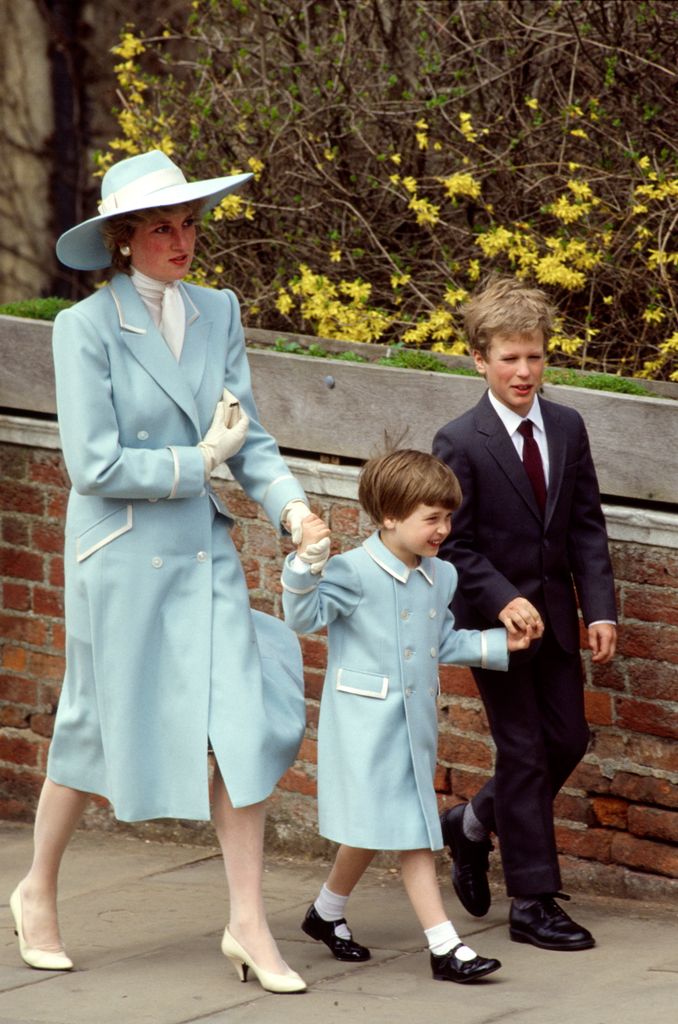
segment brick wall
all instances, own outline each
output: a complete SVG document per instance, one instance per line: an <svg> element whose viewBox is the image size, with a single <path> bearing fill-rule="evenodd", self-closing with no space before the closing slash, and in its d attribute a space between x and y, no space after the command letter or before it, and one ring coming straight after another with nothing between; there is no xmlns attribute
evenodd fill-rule
<svg viewBox="0 0 678 1024"><path fill-rule="evenodd" d="M615 510L607 510L621 615L619 655L611 666L595 667L585 655L587 708L593 732L591 749L556 801L558 839L565 877L571 884L620 895L666 898L678 890L678 715L678 518L662 517L673 522L674 540L667 543L639 543L643 530L614 529ZM66 476L59 451L16 444L0 444L0 585L3 591L0 624L0 818L31 821L42 780L63 669L62 533L67 493ZM436 785L442 806L473 795L491 770L493 753L484 714L469 670L441 667L440 740ZM329 846L315 834L316 728L325 657L325 637L304 637L308 726L298 761L281 782L271 806L268 845L292 852L323 853ZM280 614L280 564L290 542L279 540L256 506L231 482L217 483L238 521L234 532L255 607ZM351 547L371 530L353 498L311 493L324 468L318 466L305 482L314 509L331 523L336 550ZM210 830L189 823L155 824L137 827L149 833L212 842ZM85 822L92 827L114 827L104 800L94 800ZM334 489L345 495L356 490L345 486ZM342 468L347 482L353 471Z"/></svg>

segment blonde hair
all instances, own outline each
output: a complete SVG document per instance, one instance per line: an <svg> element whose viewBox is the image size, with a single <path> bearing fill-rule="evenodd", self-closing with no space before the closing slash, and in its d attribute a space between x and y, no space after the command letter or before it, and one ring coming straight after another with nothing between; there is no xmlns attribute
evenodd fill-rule
<svg viewBox="0 0 678 1024"><path fill-rule="evenodd" d="M360 473L358 498L363 508L377 526L382 525L385 518L391 517L398 520L406 519L420 504L441 506L454 512L460 506L462 498L461 489L456 476L446 464L431 454L411 449L399 449L366 461Z"/></svg>
<svg viewBox="0 0 678 1024"><path fill-rule="evenodd" d="M201 199L186 203L162 207L154 207L112 217L103 222L101 229L104 245L112 254L111 265L115 271L131 275L131 256L122 254L120 250L121 246L128 244L138 226L152 221L163 215L184 211L189 215L198 219L203 211L205 201Z"/></svg>
<svg viewBox="0 0 678 1024"><path fill-rule="evenodd" d="M553 330L553 322L556 311L545 292L536 288L531 288L514 278L504 277L495 279L474 294L464 307L464 325L471 351L478 351L483 358L487 357L488 350L493 336L538 330L542 330L545 346Z"/></svg>

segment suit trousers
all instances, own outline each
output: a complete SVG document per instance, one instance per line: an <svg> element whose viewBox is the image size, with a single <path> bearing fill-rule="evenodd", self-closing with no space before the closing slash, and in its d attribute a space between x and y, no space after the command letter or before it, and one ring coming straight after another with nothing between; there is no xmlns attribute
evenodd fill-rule
<svg viewBox="0 0 678 1024"><path fill-rule="evenodd" d="M553 799L586 752L590 735L584 712L583 679L580 655L566 652L557 643L547 625L541 644L532 658L512 655L508 673L475 669L473 673L484 703L496 749L495 774L472 799L473 811L485 828L498 836L508 896L527 896L557 892L561 885L553 821Z"/></svg>

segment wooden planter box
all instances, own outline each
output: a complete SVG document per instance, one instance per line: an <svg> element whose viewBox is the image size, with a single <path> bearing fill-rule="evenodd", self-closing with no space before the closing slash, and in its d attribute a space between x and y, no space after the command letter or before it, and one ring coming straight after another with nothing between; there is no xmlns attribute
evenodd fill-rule
<svg viewBox="0 0 678 1024"><path fill-rule="evenodd" d="M267 348L249 348L254 390L262 421L284 449L314 457L363 460L383 448L385 435L403 445L429 450L435 430L476 403L486 385L480 379L281 353ZM678 449L678 401L667 398L647 398L561 386L545 385L544 396L580 410L589 428L593 453L603 494L631 505L637 502L655 502L678 506L678 473L675 466ZM13 415L55 414L50 323L0 316L0 407ZM251 343L271 345L277 334L253 330L247 335ZM343 343L335 347L363 352L376 347ZM678 386L663 385L664 392L678 391Z"/></svg>

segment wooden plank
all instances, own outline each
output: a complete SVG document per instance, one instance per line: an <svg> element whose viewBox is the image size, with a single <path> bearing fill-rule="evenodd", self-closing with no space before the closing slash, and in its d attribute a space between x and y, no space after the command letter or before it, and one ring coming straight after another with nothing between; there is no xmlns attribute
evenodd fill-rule
<svg viewBox="0 0 678 1024"><path fill-rule="evenodd" d="M263 421L282 447L295 452L363 460L383 448L385 435L401 444L428 451L437 428L475 404L486 386L481 379L284 354L267 350L249 349L254 391ZM678 474L675 467L678 448L678 403L672 400L639 397L560 386L545 386L545 396L578 409L586 420L603 495L632 502L637 499L678 505ZM55 412L50 323L0 316L0 407L24 414Z"/></svg>

